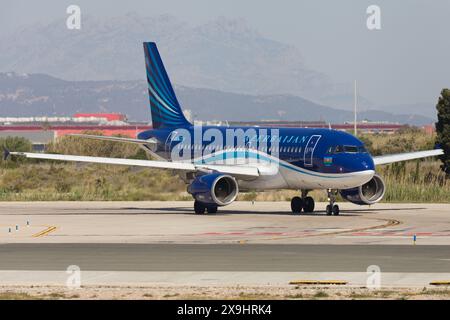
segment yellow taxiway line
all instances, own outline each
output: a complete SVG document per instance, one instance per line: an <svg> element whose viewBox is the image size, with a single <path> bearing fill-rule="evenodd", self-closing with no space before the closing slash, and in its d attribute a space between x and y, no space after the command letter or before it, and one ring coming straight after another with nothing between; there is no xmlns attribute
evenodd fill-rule
<svg viewBox="0 0 450 320"><path fill-rule="evenodd" d="M346 281L338 280L297 280L293 281L290 281L289 284L292 285L345 285L349 282Z"/></svg>
<svg viewBox="0 0 450 320"><path fill-rule="evenodd" d="M39 232L31 236L34 237L39 237L47 235L52 232L56 230L58 228L55 226L49 226L44 230Z"/></svg>
<svg viewBox="0 0 450 320"><path fill-rule="evenodd" d="M450 286L450 281L434 281L429 283L431 284L429 285L442 286Z"/></svg>

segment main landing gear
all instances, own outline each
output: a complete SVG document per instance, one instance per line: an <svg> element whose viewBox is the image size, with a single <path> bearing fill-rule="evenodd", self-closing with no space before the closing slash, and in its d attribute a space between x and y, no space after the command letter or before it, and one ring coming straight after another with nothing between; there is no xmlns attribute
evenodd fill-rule
<svg viewBox="0 0 450 320"><path fill-rule="evenodd" d="M301 198L297 196L292 198L291 203L291 209L293 213L301 213L302 209L305 213L310 213L314 211L315 203L313 198L309 196L307 196L308 191L306 190L302 190Z"/></svg>
<svg viewBox="0 0 450 320"><path fill-rule="evenodd" d="M329 215L339 215L340 211L339 207L336 203L335 205L337 191L335 190L328 189L327 191L329 202L329 203L326 207L326 214Z"/></svg>
<svg viewBox="0 0 450 320"><path fill-rule="evenodd" d="M291 209L294 214L298 214L302 212L302 211L306 213L310 213L314 211L315 204L313 197L307 196L308 190L302 190L301 197L296 196L291 199ZM339 206L335 204L336 200L337 190L328 189L327 191L329 203L326 207L326 215L339 215L340 211Z"/></svg>
<svg viewBox="0 0 450 320"><path fill-rule="evenodd" d="M194 203L194 212L197 214L205 214L205 211L210 214L213 213L217 213L218 207L218 206L211 205L207 205L199 201L195 200Z"/></svg>

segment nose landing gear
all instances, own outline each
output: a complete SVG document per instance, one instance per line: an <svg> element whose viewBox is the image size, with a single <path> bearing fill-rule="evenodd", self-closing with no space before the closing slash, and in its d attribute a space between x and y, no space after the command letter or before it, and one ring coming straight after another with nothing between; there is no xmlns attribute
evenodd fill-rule
<svg viewBox="0 0 450 320"><path fill-rule="evenodd" d="M339 215L340 211L339 207L336 203L335 205L337 191L335 190L328 189L327 191L329 202L329 203L326 207L326 214L329 215Z"/></svg>
<svg viewBox="0 0 450 320"><path fill-rule="evenodd" d="M218 207L213 205L207 205L199 201L195 200L194 203L194 212L197 214L202 215L200 214L205 214L205 211L210 214L215 213L217 213Z"/></svg>

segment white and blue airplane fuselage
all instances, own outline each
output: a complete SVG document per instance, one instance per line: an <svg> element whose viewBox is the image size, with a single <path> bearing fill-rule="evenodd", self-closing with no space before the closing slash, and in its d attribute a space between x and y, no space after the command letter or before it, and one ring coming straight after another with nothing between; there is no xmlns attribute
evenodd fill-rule
<svg viewBox="0 0 450 320"><path fill-rule="evenodd" d="M189 153L188 161L196 164L250 166L254 165L264 171L260 176L237 180L241 190L252 190L259 191L273 189L346 189L359 186L371 180L375 173L375 166L372 158L360 140L351 135L341 131L325 129L259 127L255 129L247 127L228 127L204 126L198 127L190 126L185 128L190 134L190 138L194 136L196 131L203 136L205 131L216 130L220 132L222 137L227 137L227 131L232 133L253 131L253 135L248 135L256 141L265 140L263 148L257 143L253 148L250 143L233 144L225 143L217 144L213 141L203 139L196 139L199 143L195 143L194 138L189 143L178 141L177 134L181 128L171 129L158 129L142 132L138 135L138 139L157 141L156 153L162 158L175 161L172 156L180 151ZM276 147L272 142L277 139ZM272 133L276 130L277 134Z"/></svg>
<svg viewBox="0 0 450 320"><path fill-rule="evenodd" d="M149 100L153 129L139 133L136 139L87 135L78 135L87 138L138 144L156 160L143 160L35 153L10 152L5 149L5 156L11 154L34 158L134 166L176 170L188 186L188 191L194 198L194 209L196 213L215 213L219 206L224 206L233 202L240 191L255 190L293 189L301 192L291 200L291 208L294 213L314 211L314 199L307 195L309 191L316 189L327 190L329 203L326 208L327 214L339 215L339 208L335 201L336 194L340 193L343 198L356 204L365 205L376 203L382 199L385 191L385 185L382 178L374 171L376 165L440 155L444 152L440 149L417 152L372 157L359 139L349 133L328 129L257 127L195 126L185 118L161 59L155 43L146 41L144 48Z"/></svg>

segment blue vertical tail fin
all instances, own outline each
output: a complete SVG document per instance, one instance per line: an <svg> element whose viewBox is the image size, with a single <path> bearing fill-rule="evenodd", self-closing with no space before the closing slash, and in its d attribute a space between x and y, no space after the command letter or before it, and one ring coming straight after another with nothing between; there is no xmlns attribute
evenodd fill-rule
<svg viewBox="0 0 450 320"><path fill-rule="evenodd" d="M175 128L189 126L191 125L185 117L183 113L165 69L157 48L155 42L144 42L144 47L146 66L148 89L150 104L153 128Z"/></svg>

